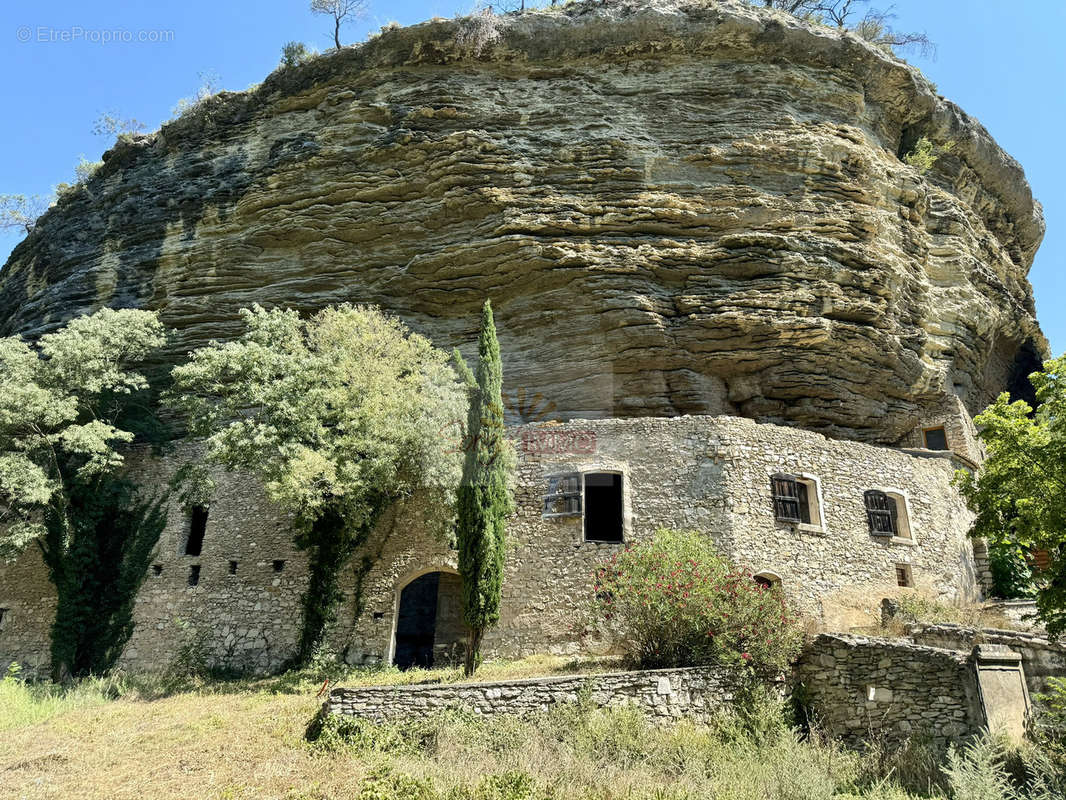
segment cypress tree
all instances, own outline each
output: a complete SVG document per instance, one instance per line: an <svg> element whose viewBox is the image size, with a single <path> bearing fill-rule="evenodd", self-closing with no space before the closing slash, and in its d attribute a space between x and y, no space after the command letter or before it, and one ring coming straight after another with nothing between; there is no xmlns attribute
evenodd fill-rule
<svg viewBox="0 0 1066 800"><path fill-rule="evenodd" d="M456 352L457 369L470 394L463 474L457 497L457 533L464 616L470 631L464 674L471 676L481 661L481 645L485 630L498 623L506 541L506 518L512 510L508 476L514 463L505 434L501 391L502 371L499 349L490 301L485 301L479 335L476 382L471 386L471 372Z"/></svg>

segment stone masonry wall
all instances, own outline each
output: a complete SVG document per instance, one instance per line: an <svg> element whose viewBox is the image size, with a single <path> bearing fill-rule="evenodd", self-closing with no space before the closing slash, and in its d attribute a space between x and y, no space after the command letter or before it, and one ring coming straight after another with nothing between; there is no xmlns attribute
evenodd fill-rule
<svg viewBox="0 0 1066 800"><path fill-rule="evenodd" d="M880 598L903 591L896 584L895 565L907 564L918 588L946 599L975 595L972 553L966 534L971 518L950 483L953 468L949 458L920 458L895 449L828 439L818 434L732 417L683 417L597 420L531 424L513 429L520 456L500 623L486 638L487 653L500 656L609 649L610 644L585 635L592 570L625 544L585 541L582 517L544 518L543 501L550 475L571 471L616 471L623 476L625 543L644 541L664 526L705 532L739 566L780 577L785 594L795 606L834 631L877 622ZM121 661L130 670L167 667L185 646L197 645L212 663L257 672L275 669L294 653L300 620L300 596L306 584L306 557L293 547L291 524L248 476L219 472L201 556L183 555L190 519L175 499L150 572L137 600L135 632ZM456 552L432 532L435 511L415 497L393 509L341 575L348 589L329 643L352 664L390 661L399 592L414 578L431 571L456 572ZM0 633L0 661L45 662L54 595L36 555L30 550L15 565L0 565L0 608L9 608ZM794 526L774 521L769 482L778 470L817 477L823 525ZM906 499L913 536L888 540L869 535L862 491L881 487L897 489ZM195 445L184 444L164 460L141 455L130 461L147 486L162 486L179 464L197 456ZM374 564L360 584L359 567L365 556ZM201 567L197 586L188 585L191 567Z"/></svg>
<svg viewBox="0 0 1066 800"><path fill-rule="evenodd" d="M802 683L816 721L830 733L852 743L879 731L891 738L901 739L911 735L927 735L940 745L977 733L985 723L976 676L965 653L887 640L853 636L821 635L806 650L797 667L797 680Z"/></svg>
<svg viewBox="0 0 1066 800"><path fill-rule="evenodd" d="M1034 696L1046 690L1048 677L1066 677L1066 644L1050 642L1047 638L1036 633L987 628L978 629L952 624L916 625L908 627L908 636L918 644L958 650L968 650L978 644L1003 645L1020 655L1030 694Z"/></svg>
<svg viewBox="0 0 1066 800"><path fill-rule="evenodd" d="M333 688L324 707L326 712L383 721L415 717L446 708L465 707L481 714L526 714L546 710L557 704L577 702L583 695L596 706L615 707L633 704L655 718L706 717L733 699L735 690L726 670L710 668L689 668L535 678L500 682L368 687L351 689Z"/></svg>

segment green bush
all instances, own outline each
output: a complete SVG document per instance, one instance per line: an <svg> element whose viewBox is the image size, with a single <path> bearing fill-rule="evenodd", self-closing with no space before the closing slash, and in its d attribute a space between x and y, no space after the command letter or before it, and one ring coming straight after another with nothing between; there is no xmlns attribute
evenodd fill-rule
<svg viewBox="0 0 1066 800"><path fill-rule="evenodd" d="M628 656L642 667L651 668L711 664L734 665L756 675L777 674L786 669L801 647L801 634L797 617L790 612L779 589L757 584L750 573L733 567L719 555L708 537L699 533L660 530L652 541L628 547L595 572L595 608L598 618L617 631Z"/></svg>
<svg viewBox="0 0 1066 800"><path fill-rule="evenodd" d="M316 52L309 49L304 43L296 41L291 41L283 45L280 66L285 67L292 67L304 63L317 54Z"/></svg>
<svg viewBox="0 0 1066 800"><path fill-rule="evenodd" d="M942 144L935 144L923 136L917 140L912 150L903 156L904 162L913 167L922 175L932 167L941 156L951 152L955 146L955 141L949 141Z"/></svg>

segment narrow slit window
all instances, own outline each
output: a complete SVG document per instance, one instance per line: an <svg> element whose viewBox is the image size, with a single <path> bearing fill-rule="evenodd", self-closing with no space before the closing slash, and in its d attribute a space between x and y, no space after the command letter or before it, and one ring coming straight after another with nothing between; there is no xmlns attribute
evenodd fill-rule
<svg viewBox="0 0 1066 800"><path fill-rule="evenodd" d="M771 486L775 517L779 521L795 524L811 524L810 497L810 488L807 483L792 475L780 473L771 477Z"/></svg>
<svg viewBox="0 0 1066 800"><path fill-rule="evenodd" d="M201 565L192 565L189 572L188 583L189 587L194 587L198 585L200 578Z"/></svg>
<svg viewBox="0 0 1066 800"><path fill-rule="evenodd" d="M9 613L9 609L5 608L0 608L0 631L4 630L3 629Z"/></svg>
<svg viewBox="0 0 1066 800"><path fill-rule="evenodd" d="M229 575L236 575L238 571L238 562L235 560L229 560Z"/></svg>
<svg viewBox="0 0 1066 800"><path fill-rule="evenodd" d="M911 566L904 564L897 564L895 568L897 586L901 587L911 587L913 584Z"/></svg>
<svg viewBox="0 0 1066 800"><path fill-rule="evenodd" d="M925 449L941 451L949 450L946 437L946 432L944 427L936 427L923 430Z"/></svg>
<svg viewBox="0 0 1066 800"><path fill-rule="evenodd" d="M190 526L185 548L185 555L196 556L201 555L206 531L208 516L208 509L203 506L194 506L190 513Z"/></svg>
<svg viewBox="0 0 1066 800"><path fill-rule="evenodd" d="M619 542L623 541L623 506L622 475L617 473L589 473L584 476L585 526L585 537L586 541Z"/></svg>
<svg viewBox="0 0 1066 800"><path fill-rule="evenodd" d="M545 493L543 515L547 517L574 516L582 515L582 498L581 477L580 473L568 473L550 477L546 494Z"/></svg>
<svg viewBox="0 0 1066 800"><path fill-rule="evenodd" d="M897 536L899 531L898 509L896 500L883 491L875 490L868 490L864 494L869 530L872 535L879 536Z"/></svg>

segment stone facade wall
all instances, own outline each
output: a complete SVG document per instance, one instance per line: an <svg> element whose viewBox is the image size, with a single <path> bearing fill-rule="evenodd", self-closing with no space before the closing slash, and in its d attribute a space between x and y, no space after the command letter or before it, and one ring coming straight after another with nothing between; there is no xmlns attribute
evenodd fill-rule
<svg viewBox="0 0 1066 800"><path fill-rule="evenodd" d="M1050 642L1047 638L1036 633L986 628L979 629L950 624L932 625L915 625L908 628L908 636L918 644L958 650L968 650L978 644L1003 645L1020 655L1030 694L1034 696L1045 691L1048 677L1066 677L1066 644Z"/></svg>
<svg viewBox="0 0 1066 800"><path fill-rule="evenodd" d="M925 449L924 430L943 426L949 450L960 456L972 465L978 465L983 462L985 455L984 447L978 437L977 429L968 411L960 398L954 395L948 395L933 413L923 419L899 444L905 447Z"/></svg>
<svg viewBox="0 0 1066 800"><path fill-rule="evenodd" d="M892 738L901 739L913 734L928 735L937 743L943 745L978 732L986 722L975 674L966 653L894 641L854 636L820 635L806 650L797 667L797 679L802 683L816 721L832 734L854 744L877 730Z"/></svg>
<svg viewBox="0 0 1066 800"><path fill-rule="evenodd" d="M429 712L455 707L465 707L481 714L526 714L546 710L557 704L577 702L582 695L599 707L634 705L656 718L705 717L734 699L735 689L726 670L712 668L689 668L536 678L499 682L369 687L352 689L336 688L331 691L324 707L325 712L383 721L417 717Z"/></svg>
<svg viewBox="0 0 1066 800"><path fill-rule="evenodd" d="M500 624L486 636L486 652L501 656L605 649L610 645L585 635L592 571L625 544L585 541L582 516L545 518L542 506L550 475L572 471L614 471L623 476L625 542L645 541L662 527L694 529L711 536L724 554L753 572L773 572L796 607L835 631L877 622L881 597L897 592L895 565L907 564L917 587L947 599L975 595L972 552L966 534L971 518L951 485L950 458L919 458L898 450L826 438L818 434L732 417L682 417L597 420L531 424L513 429L520 457ZM274 670L294 653L300 619L299 599L306 582L306 559L293 547L291 525L248 476L218 473L201 556L183 555L190 519L174 500L151 572L137 600L135 631L121 664L135 670L169 665L184 645L200 644L212 663L254 671ZM348 590L329 641L351 664L391 661L398 596L410 580L431 571L456 572L456 552L434 532L439 512L416 497L393 509L341 577ZM46 654L53 594L38 560L30 551L14 565L0 565L0 608L11 605L0 636L0 660L40 661ZM816 528L775 522L770 495L770 476L781 470L817 477L823 525ZM864 489L893 488L906 498L913 536L909 539L870 536L863 501ZM163 485L179 464L196 456L196 447L187 443L166 459L134 458L132 467L150 485ZM369 555L374 565L360 582L359 564ZM190 567L201 566L198 586L189 586Z"/></svg>

